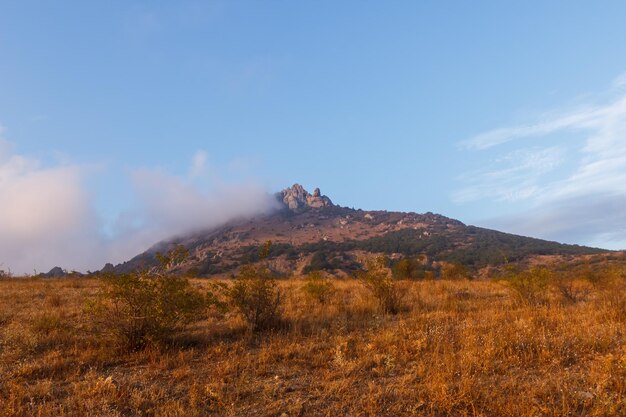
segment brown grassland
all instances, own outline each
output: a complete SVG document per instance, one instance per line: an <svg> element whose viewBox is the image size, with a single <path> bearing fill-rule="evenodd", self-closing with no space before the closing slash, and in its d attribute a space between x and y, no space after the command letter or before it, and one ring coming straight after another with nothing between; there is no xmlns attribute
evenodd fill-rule
<svg viewBox="0 0 626 417"><path fill-rule="evenodd" d="M383 314L368 288L357 280L332 280L333 290L316 301L301 290L305 281L293 278L277 281L282 293L282 320L275 328L252 333L237 313L210 311L171 337L168 343L128 352L96 333L85 305L99 293L103 282L88 278L0 280L0 416L404 416L611 416L626 415L626 293L623 276L606 285L590 287L587 282L574 282L581 290L575 299L567 299L555 285L544 288L541 301L525 299L503 282L456 280L395 282L403 307L395 314ZM210 289L211 280L192 280L192 285L203 291Z"/></svg>

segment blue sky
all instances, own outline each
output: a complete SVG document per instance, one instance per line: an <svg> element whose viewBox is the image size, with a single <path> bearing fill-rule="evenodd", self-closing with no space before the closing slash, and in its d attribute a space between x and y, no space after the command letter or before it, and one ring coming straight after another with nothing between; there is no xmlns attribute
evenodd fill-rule
<svg viewBox="0 0 626 417"><path fill-rule="evenodd" d="M122 261L156 240L198 225L203 227L266 205L262 194L298 182L311 189L318 186L338 204L360 208L442 213L468 223L565 242L625 249L626 243L626 92L626 4L622 2L549 1L503 2L407 2L152 1L62 2L0 1L0 190L9 206L0 210L0 263L17 270L46 269L57 264L69 268L99 268L104 260Z"/></svg>

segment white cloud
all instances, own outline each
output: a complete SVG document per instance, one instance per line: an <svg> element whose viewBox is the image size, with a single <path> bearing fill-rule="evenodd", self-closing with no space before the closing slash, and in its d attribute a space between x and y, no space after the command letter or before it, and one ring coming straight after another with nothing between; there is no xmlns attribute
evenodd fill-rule
<svg viewBox="0 0 626 417"><path fill-rule="evenodd" d="M0 138L0 193L2 200L0 207L0 262L6 268L22 273L44 268L60 259L78 268L83 267L93 258L92 251L97 242L85 242L85 237L92 235L97 218L82 183L83 172L80 167L63 166L51 168L41 168L39 161L19 155L12 154L12 146ZM74 246L72 242L81 242Z"/></svg>
<svg viewBox="0 0 626 417"><path fill-rule="evenodd" d="M190 177L194 178L202 175L206 171L208 159L208 153L203 150L198 150L193 156L190 171Z"/></svg>
<svg viewBox="0 0 626 417"><path fill-rule="evenodd" d="M496 129L476 135L468 140L461 142L461 146L468 149L481 150L486 149L512 141L524 138L540 137L561 130L590 128L597 117L601 116L596 109L584 109L567 114L530 124Z"/></svg>
<svg viewBox="0 0 626 417"><path fill-rule="evenodd" d="M603 210L602 204L597 204L597 196L603 196L601 201L612 208L616 199L626 195L626 87L626 73L613 82L608 99L567 111L560 110L551 112L534 123L497 129L479 134L461 143L462 148L469 152L489 150L491 154L498 153L499 147L507 143L504 155L489 163L488 168L467 174L466 186L453 194L453 200L460 203L481 199L500 201L524 200L531 209L525 214L529 221L522 221L520 216L516 216L514 221L508 222L504 219L496 219L488 224L509 224L509 231L562 240L575 236L578 242L597 242L600 235L615 241L626 241L624 218L615 210ZM559 144L546 148L527 148L538 141L551 141ZM580 225L580 233L574 233L575 225ZM569 210L568 215L562 215L564 210ZM515 198L506 198L509 192ZM511 153L510 147L518 148Z"/></svg>
<svg viewBox="0 0 626 417"><path fill-rule="evenodd" d="M17 273L31 273L35 270L46 271L55 266L78 270L99 269L107 262L119 263L143 251L160 240L190 231L214 227L231 219L271 210L275 201L262 187L249 181L226 185L213 180L203 185L192 181L191 175L200 176L207 159L206 153L198 151L192 160L189 177L177 177L158 170L134 170L129 179L133 187L136 203L118 216L112 237L103 232L104 225L93 204L93 199L84 182L88 175L94 175L84 167L73 165L44 167L40 161L14 152L12 144L0 138L0 193L2 200L0 207L0 269L10 269Z"/></svg>

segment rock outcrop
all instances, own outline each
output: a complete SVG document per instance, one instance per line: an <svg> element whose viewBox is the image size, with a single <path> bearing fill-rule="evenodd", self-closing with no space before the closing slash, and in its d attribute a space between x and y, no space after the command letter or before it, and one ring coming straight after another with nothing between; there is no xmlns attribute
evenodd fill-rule
<svg viewBox="0 0 626 417"><path fill-rule="evenodd" d="M60 267L57 266L53 268L47 273L41 275L45 276L43 277L50 278L55 278L62 277L67 275L67 272Z"/></svg>
<svg viewBox="0 0 626 417"><path fill-rule="evenodd" d="M305 190L303 186L299 184L294 184L293 186L285 189L279 194L279 196L284 204L291 210L296 211L306 210L308 208L319 208L333 206L332 201L326 196L321 195L320 189L316 188L312 194Z"/></svg>

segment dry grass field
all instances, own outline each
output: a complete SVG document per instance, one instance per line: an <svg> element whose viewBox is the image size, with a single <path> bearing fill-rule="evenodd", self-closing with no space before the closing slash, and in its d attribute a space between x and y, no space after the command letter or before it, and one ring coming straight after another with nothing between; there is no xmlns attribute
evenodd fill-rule
<svg viewBox="0 0 626 417"><path fill-rule="evenodd" d="M316 302L301 291L302 279L281 280L283 320L277 328L253 333L236 313L209 312L164 344L133 352L125 351L95 332L85 306L98 293L102 283L96 279L7 279L0 281L0 416L446 416L626 416L626 292L623 279L584 294L578 302L566 301L556 289L549 287L542 303L527 303L503 283L487 281L398 281L403 307L397 315L381 314L375 299L361 282L354 280L333 280L334 291L325 303ZM193 285L205 291L211 285L209 280L192 280Z"/></svg>

